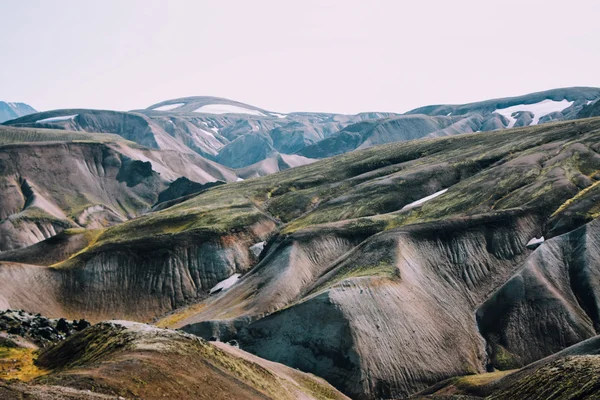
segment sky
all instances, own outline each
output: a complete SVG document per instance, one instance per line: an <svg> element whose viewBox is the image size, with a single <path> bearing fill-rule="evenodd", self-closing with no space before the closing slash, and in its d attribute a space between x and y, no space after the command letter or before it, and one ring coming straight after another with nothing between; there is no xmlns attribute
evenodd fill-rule
<svg viewBox="0 0 600 400"><path fill-rule="evenodd" d="M418 1L386 0L163 0L112 0L92 1L70 0L0 0L0 100L25 102L40 110L63 108L90 108L124 110L144 108L161 101L186 96L219 96L251 104L274 112L311 111L350 113L373 111L403 112L427 104L460 103L517 95L559 87L600 85L600 52L598 47L600 4L597 0L543 1L422 0Z"/></svg>

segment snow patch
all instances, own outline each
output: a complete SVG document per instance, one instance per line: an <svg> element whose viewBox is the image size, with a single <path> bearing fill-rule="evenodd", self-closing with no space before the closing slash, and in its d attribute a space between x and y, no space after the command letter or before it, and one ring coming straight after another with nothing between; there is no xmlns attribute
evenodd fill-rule
<svg viewBox="0 0 600 400"><path fill-rule="evenodd" d="M402 210L406 210L411 209L418 206L445 193L448 189L444 189L442 190L437 192L418 200L409 204L405 205L402 209Z"/></svg>
<svg viewBox="0 0 600 400"><path fill-rule="evenodd" d="M451 116L452 114L452 112L451 112L446 115L447 116Z"/></svg>
<svg viewBox="0 0 600 400"><path fill-rule="evenodd" d="M220 282L210 290L210 294L212 294L219 291L224 291L228 289L236 283L239 279L241 275L239 274L235 274Z"/></svg>
<svg viewBox="0 0 600 400"><path fill-rule="evenodd" d="M202 130L203 133L211 137L216 139L212 132L210 132L206 130Z"/></svg>
<svg viewBox="0 0 600 400"><path fill-rule="evenodd" d="M244 179L239 177L236 179L236 182L244 181Z"/></svg>
<svg viewBox="0 0 600 400"><path fill-rule="evenodd" d="M277 113L271 112L271 115L273 115L279 118L286 118L287 116L288 115Z"/></svg>
<svg viewBox="0 0 600 400"><path fill-rule="evenodd" d="M262 242L257 243L250 247L249 250L258 258L263 250L265 246L266 241L262 241Z"/></svg>
<svg viewBox="0 0 600 400"><path fill-rule="evenodd" d="M78 114L74 114L76 115L61 116L48 118L40 120L37 120L36 123L42 123L55 122L62 121L71 120L78 116Z"/></svg>
<svg viewBox="0 0 600 400"><path fill-rule="evenodd" d="M153 109L155 111L169 111L180 107L184 105L186 103L174 103L176 104L172 104L160 106Z"/></svg>
<svg viewBox="0 0 600 400"><path fill-rule="evenodd" d="M193 111L198 113L219 114L227 114L231 113L236 114L244 114L260 116L265 116L264 114L258 111L238 106L226 104L208 104L210 105L205 105Z"/></svg>
<svg viewBox="0 0 600 400"><path fill-rule="evenodd" d="M492 111L503 116L509 120L509 124L506 128L511 128L516 124L516 119L511 116L517 112L531 112L534 116L530 126L538 124L541 117L554 112L561 112L572 105L574 101L569 101L565 99L560 101L556 101L547 99L537 103L531 104L522 104Z"/></svg>
<svg viewBox="0 0 600 400"><path fill-rule="evenodd" d="M539 237L541 238L532 238L526 245L527 248L536 248L540 245L545 241L544 236Z"/></svg>

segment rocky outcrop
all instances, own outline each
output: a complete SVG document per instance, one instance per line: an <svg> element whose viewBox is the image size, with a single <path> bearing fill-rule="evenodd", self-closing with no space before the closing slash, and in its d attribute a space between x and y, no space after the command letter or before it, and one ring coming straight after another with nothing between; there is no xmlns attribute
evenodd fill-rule
<svg viewBox="0 0 600 400"><path fill-rule="evenodd" d="M5 310L0 312L0 331L9 335L19 336L35 344L40 347L45 347L58 342L90 326L89 322L82 319L78 320L68 321L63 318L57 319L51 319L44 317L39 314L35 315L19 310Z"/></svg>

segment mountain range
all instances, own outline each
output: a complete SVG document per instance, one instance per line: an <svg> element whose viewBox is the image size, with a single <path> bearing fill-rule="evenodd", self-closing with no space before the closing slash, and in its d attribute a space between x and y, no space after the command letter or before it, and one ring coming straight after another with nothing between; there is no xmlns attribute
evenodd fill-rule
<svg viewBox="0 0 600 400"><path fill-rule="evenodd" d="M20 367L6 369L7 376L21 380L0 383L0 394L6 398L186 398L211 398L420 399L594 398L600 389L600 112L600 88L569 88L461 105L432 105L399 114L279 113L216 97L183 97L129 112L77 109L46 111L9 120L0 129L0 309L9 310L0 319L0 363L4 350ZM60 318L93 323L77 332L59 331ZM39 350L41 337L54 342Z"/></svg>
<svg viewBox="0 0 600 400"><path fill-rule="evenodd" d="M128 112L80 109L55 110L29 115L6 122L8 126L19 127L60 129L96 133L113 133L150 148L194 153L225 166L236 169L245 168L244 176L258 176L306 163L313 160L391 142L534 125L545 122L572 119L585 107L600 97L600 88L564 88L509 98L491 100L461 105L439 105L422 107L402 114L374 112L352 115L298 112L285 114L266 110L246 104L217 97L189 97L170 100L155 104L147 108ZM264 160L276 160L277 169L264 168ZM294 155L293 159L282 155Z"/></svg>

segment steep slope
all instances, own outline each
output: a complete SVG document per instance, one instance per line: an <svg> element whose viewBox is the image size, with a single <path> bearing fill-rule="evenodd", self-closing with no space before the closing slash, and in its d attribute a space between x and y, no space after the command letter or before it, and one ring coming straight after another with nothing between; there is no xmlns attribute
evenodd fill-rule
<svg viewBox="0 0 600 400"><path fill-rule="evenodd" d="M595 117L600 116L600 101L596 100L594 101L588 101L588 103L580 112L577 117L578 118L584 118Z"/></svg>
<svg viewBox="0 0 600 400"><path fill-rule="evenodd" d="M80 227L99 228L108 226L142 214L158 200L158 194L168 186L169 182L183 176L200 183L218 180L231 181L236 179L235 174L229 170L192 153L182 154L166 151L149 150L124 141L117 136L97 134L93 135L66 132L0 127L0 185L3 195L0 199L0 251L17 248L32 244L49 237L67 228Z"/></svg>
<svg viewBox="0 0 600 400"><path fill-rule="evenodd" d="M36 110L27 104L18 102L8 102L0 101L0 123L17 118L23 116L37 112Z"/></svg>
<svg viewBox="0 0 600 400"><path fill-rule="evenodd" d="M26 385L7 385L6 391L15 395L2 398L22 398L18 395L26 393L34 399L65 393L76 399L117 397L153 399L171 398L242 399L347 399L321 379L278 364L262 360L243 351L225 344L212 345L190 335L125 321L111 321L92 326L41 353L37 361L38 365L51 372Z"/></svg>
<svg viewBox="0 0 600 400"><path fill-rule="evenodd" d="M479 329L489 345L491 361L494 366L502 368L519 367L549 355L569 346L596 335L600 330L600 218L573 231L544 242L531 256L520 271L509 280L478 309L477 314Z"/></svg>

